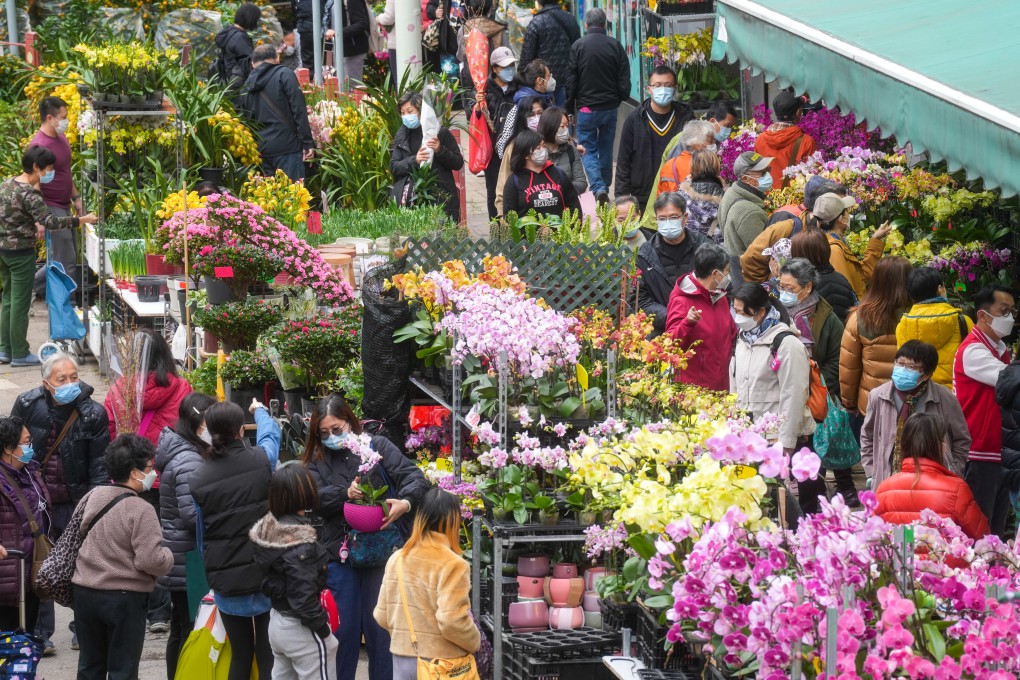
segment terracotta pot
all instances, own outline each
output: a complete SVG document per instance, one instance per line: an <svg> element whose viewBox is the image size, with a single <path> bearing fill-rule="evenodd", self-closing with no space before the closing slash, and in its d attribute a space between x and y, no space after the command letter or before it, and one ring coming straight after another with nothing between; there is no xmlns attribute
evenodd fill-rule
<svg viewBox="0 0 1020 680"><path fill-rule="evenodd" d="M518 576L517 580L519 588L518 594L521 599L525 599L544 598L544 586L542 578L536 577Z"/></svg>
<svg viewBox="0 0 1020 680"><path fill-rule="evenodd" d="M605 567L593 567L586 570L583 576L586 590L591 591L596 590L596 584L602 579L609 575Z"/></svg>
<svg viewBox="0 0 1020 680"><path fill-rule="evenodd" d="M359 505L351 503L344 503L344 518L351 527L356 530L369 533L380 531L385 520L385 515L382 507L378 506L373 506Z"/></svg>
<svg viewBox="0 0 1020 680"><path fill-rule="evenodd" d="M570 563L559 563L553 566L553 577L557 579L570 579L578 577L578 572L576 564Z"/></svg>
<svg viewBox="0 0 1020 680"><path fill-rule="evenodd" d="M566 608L556 607L549 608L548 616L549 624L552 629L568 630L580 627L584 624L584 611L579 607Z"/></svg>
<svg viewBox="0 0 1020 680"><path fill-rule="evenodd" d="M508 611L508 621L511 628L516 629L545 627L549 620L549 610L547 604L541 601L535 602L514 602L510 603Z"/></svg>
<svg viewBox="0 0 1020 680"><path fill-rule="evenodd" d="M582 607L586 612L600 612L601 610L599 603L600 599L597 592L593 591L586 591L583 596Z"/></svg>
<svg viewBox="0 0 1020 680"><path fill-rule="evenodd" d="M531 554L519 556L517 564L519 575L540 578L545 578L549 573L549 556L540 554Z"/></svg>
<svg viewBox="0 0 1020 680"><path fill-rule="evenodd" d="M579 578L561 579L555 578L547 579L548 589L548 595L547 599L553 606L562 607L579 607L582 601L584 592L584 586L583 579Z"/></svg>

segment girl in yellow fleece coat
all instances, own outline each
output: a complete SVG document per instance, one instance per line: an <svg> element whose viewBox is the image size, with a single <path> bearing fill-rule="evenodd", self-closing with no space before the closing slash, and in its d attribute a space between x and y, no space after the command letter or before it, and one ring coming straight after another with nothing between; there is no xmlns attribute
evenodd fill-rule
<svg viewBox="0 0 1020 680"><path fill-rule="evenodd" d="M946 291L941 273L929 266L912 269L907 278L907 292L915 303L901 318L896 329L896 339L898 348L909 340L920 340L934 346L938 350L939 364L933 375L932 380L952 390L953 364L957 349L973 325L973 321L960 310L949 303L945 297Z"/></svg>

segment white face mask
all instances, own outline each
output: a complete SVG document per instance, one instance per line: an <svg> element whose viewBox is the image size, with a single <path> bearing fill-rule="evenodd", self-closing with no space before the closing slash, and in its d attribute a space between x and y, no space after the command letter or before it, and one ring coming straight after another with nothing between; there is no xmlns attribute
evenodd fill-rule
<svg viewBox="0 0 1020 680"><path fill-rule="evenodd" d="M996 317L989 314L991 317L990 325L994 333L999 336L1000 339L1008 336L1011 334L1015 324L1015 321L1012 315L1007 314L1006 316Z"/></svg>
<svg viewBox="0 0 1020 680"><path fill-rule="evenodd" d="M537 130L539 122L540 116L537 114L532 114L527 117L527 125L529 129L533 130Z"/></svg>
<svg viewBox="0 0 1020 680"><path fill-rule="evenodd" d="M556 142L560 144L566 143L570 141L570 134L569 129L564 127L559 129L556 136Z"/></svg>
<svg viewBox="0 0 1020 680"><path fill-rule="evenodd" d="M69 125L69 119L66 118L61 120L55 125L55 129L57 133L61 134L65 134L67 132Z"/></svg>
<svg viewBox="0 0 1020 680"><path fill-rule="evenodd" d="M543 167L548 160L548 150L544 147L542 147L537 149L532 153L531 158L534 163Z"/></svg>
<svg viewBox="0 0 1020 680"><path fill-rule="evenodd" d="M212 444L212 439L211 435L207 429L203 428L201 432L198 435L199 439L205 443L211 446Z"/></svg>
<svg viewBox="0 0 1020 680"><path fill-rule="evenodd" d="M746 332L752 330L758 326L758 324L753 317L746 316L741 314L734 314L734 320L739 330Z"/></svg>
<svg viewBox="0 0 1020 680"><path fill-rule="evenodd" d="M143 480L135 480L137 481L141 481L142 486L144 491L149 491L153 486L157 478L157 474L155 470L151 470L147 473L144 473Z"/></svg>

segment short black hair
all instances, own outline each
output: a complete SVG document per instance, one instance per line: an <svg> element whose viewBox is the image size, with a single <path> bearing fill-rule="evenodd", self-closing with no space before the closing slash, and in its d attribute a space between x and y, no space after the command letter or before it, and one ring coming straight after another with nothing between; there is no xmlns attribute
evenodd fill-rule
<svg viewBox="0 0 1020 680"><path fill-rule="evenodd" d="M206 197L213 194L217 194L221 193L221 189L215 184L217 183L207 180L202 180L195 185L195 192L201 197Z"/></svg>
<svg viewBox="0 0 1020 680"><path fill-rule="evenodd" d="M0 451L5 451L19 448L23 430L25 426L23 420L18 416L11 416L7 417L0 417Z"/></svg>
<svg viewBox="0 0 1020 680"><path fill-rule="evenodd" d="M520 79L529 87L534 88L538 78L545 78L548 71L548 67L545 62L540 59L533 59L524 70L518 72Z"/></svg>
<svg viewBox="0 0 1020 680"><path fill-rule="evenodd" d="M929 267L918 267L911 270L907 277L907 292L915 304L938 296L938 289L944 285L943 275L936 269Z"/></svg>
<svg viewBox="0 0 1020 680"><path fill-rule="evenodd" d="M899 347L895 355L894 360L902 357L921 364L925 375L932 374L938 366L939 362L938 350L931 344L918 340L909 340Z"/></svg>
<svg viewBox="0 0 1020 680"><path fill-rule="evenodd" d="M56 158L53 152L44 147L36 145L32 145L27 148L22 157L22 170L27 174L32 173L37 166L41 170L52 166L56 163Z"/></svg>
<svg viewBox="0 0 1020 680"><path fill-rule="evenodd" d="M297 461L291 461L280 466L272 477L268 493L268 506L271 513L278 518L287 515L293 515L303 510L316 510L319 503L316 483L309 470Z"/></svg>
<svg viewBox="0 0 1020 680"><path fill-rule="evenodd" d="M983 287L976 293L973 299L975 322L978 311L988 311L995 300L995 293L999 292L1007 294L1015 298L1016 294L1012 289L996 284L991 284Z"/></svg>
<svg viewBox="0 0 1020 680"><path fill-rule="evenodd" d="M133 470L144 470L155 457L155 449L151 441L144 437L131 433L119 435L108 447L105 454L105 463L108 475L115 483L122 484L128 481Z"/></svg>
<svg viewBox="0 0 1020 680"><path fill-rule="evenodd" d="M206 445L198 435L198 431L204 420L206 410L217 402L214 398L200 392L193 391L184 398L179 406L177 423L174 428L175 433L190 443L200 451L205 449Z"/></svg>
<svg viewBox="0 0 1020 680"><path fill-rule="evenodd" d="M728 116L732 116L739 120L738 114L734 106L728 102L720 100L712 103L705 116L705 120L709 120L713 119L717 121L722 121Z"/></svg>
<svg viewBox="0 0 1020 680"><path fill-rule="evenodd" d="M48 116L57 116L62 108L67 108L66 102L61 98L54 96L49 96L40 100L39 109L40 122L44 122Z"/></svg>
<svg viewBox="0 0 1020 680"><path fill-rule="evenodd" d="M730 262L730 257L726 250L720 245L714 242L705 242L695 251L694 260L693 271L696 278L703 279L711 275L713 271L717 270L721 272L725 271Z"/></svg>
<svg viewBox="0 0 1020 680"><path fill-rule="evenodd" d="M529 129L525 129L518 133L514 140L514 146L510 161L510 172L517 173L524 171L526 160L543 141L542 137L536 132Z"/></svg>
<svg viewBox="0 0 1020 680"><path fill-rule="evenodd" d="M752 315L756 314L763 309L770 309L774 307L767 291L761 284L749 282L745 282L736 292L733 297L734 300L740 300L744 305L744 311Z"/></svg>
<svg viewBox="0 0 1020 680"><path fill-rule="evenodd" d="M677 79L676 73L673 69L668 66L664 64L660 64L652 69L649 75L649 81L651 76L658 75L671 75L673 78L675 84Z"/></svg>
<svg viewBox="0 0 1020 680"><path fill-rule="evenodd" d="M423 106L423 98L421 93L413 90L408 90L403 93L398 100L397 112L399 112L405 104L410 103L421 113Z"/></svg>
<svg viewBox="0 0 1020 680"><path fill-rule="evenodd" d="M260 44L254 48L251 56L251 60L253 64L265 62L273 62L277 61L279 54L276 47L271 44Z"/></svg>
<svg viewBox="0 0 1020 680"><path fill-rule="evenodd" d="M212 445L203 452L207 458L216 458L225 456L227 447L238 439L238 433L245 423L245 412L240 406L232 402L221 402L212 405L205 411L205 425L212 439Z"/></svg>
<svg viewBox="0 0 1020 680"><path fill-rule="evenodd" d="M245 2L239 6L234 15L234 24L246 31L251 31L256 28L261 18L261 10L256 4L249 2Z"/></svg>
<svg viewBox="0 0 1020 680"><path fill-rule="evenodd" d="M559 107L554 106L547 109L541 114L538 125L537 131L542 137L546 143L557 143L556 138L564 116L567 115L565 110Z"/></svg>

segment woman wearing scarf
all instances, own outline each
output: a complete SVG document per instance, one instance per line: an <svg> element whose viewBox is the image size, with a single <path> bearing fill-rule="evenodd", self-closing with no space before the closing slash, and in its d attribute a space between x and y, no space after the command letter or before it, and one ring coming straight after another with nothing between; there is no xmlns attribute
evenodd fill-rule
<svg viewBox="0 0 1020 680"><path fill-rule="evenodd" d="M533 99L540 99L544 109L552 105L552 93L555 92L556 82L545 63L539 59L533 59L523 71L518 73L519 86L513 97L517 106L508 113L503 128L495 145L495 150L500 158L504 157L509 143L524 129L537 130L539 117L532 110Z"/></svg>

